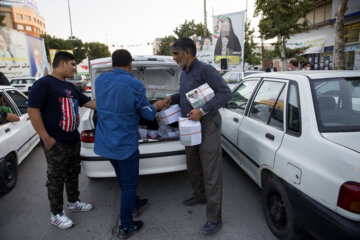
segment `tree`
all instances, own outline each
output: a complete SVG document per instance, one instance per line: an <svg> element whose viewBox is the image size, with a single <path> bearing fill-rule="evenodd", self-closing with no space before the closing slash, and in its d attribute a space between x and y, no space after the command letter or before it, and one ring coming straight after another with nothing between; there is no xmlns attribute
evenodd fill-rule
<svg viewBox="0 0 360 240"><path fill-rule="evenodd" d="M91 42L85 44L88 51L88 55L89 61L93 59L105 57L109 57L111 55L109 50L108 46L102 43L96 42Z"/></svg>
<svg viewBox="0 0 360 240"><path fill-rule="evenodd" d="M157 55L161 55L170 56L171 54L171 52L170 47L172 43L176 40L175 37L170 35L171 36L165 36L167 37L163 38L161 42L160 41L159 50L154 54Z"/></svg>
<svg viewBox="0 0 360 240"><path fill-rule="evenodd" d="M340 0L340 5L338 11L336 15L336 21L334 25L335 35L334 57L334 69L337 70L343 70L344 68L344 49L345 45L344 30L344 16L347 9L348 0Z"/></svg>
<svg viewBox="0 0 360 240"><path fill-rule="evenodd" d="M2 27L6 26L4 22L3 22L5 18L5 15L0 15L0 27Z"/></svg>
<svg viewBox="0 0 360 240"><path fill-rule="evenodd" d="M245 62L252 66L261 64L261 60L260 53L256 53L255 50L257 48L257 44L255 43L253 38L254 38L253 34L255 30L254 29L250 29L250 22L248 22L246 23L245 32L245 53L244 51Z"/></svg>
<svg viewBox="0 0 360 240"><path fill-rule="evenodd" d="M189 37L193 35L199 36L203 36L205 31L204 32L205 27L202 23L196 24L195 24L194 20L189 21L185 20L184 24L182 24L174 30L174 32L179 40L180 38L185 37ZM207 36L211 35L211 33L206 27L206 30Z"/></svg>
<svg viewBox="0 0 360 240"><path fill-rule="evenodd" d="M285 1L281 0L256 0L255 6L256 5L254 17L261 15L261 19L259 23L259 30L261 35L266 39L277 38L277 44L280 49L280 53L282 61L282 68L286 70L286 40L290 38L290 35L306 31L309 23L306 20L306 15L312 10L316 0L289 0Z"/></svg>

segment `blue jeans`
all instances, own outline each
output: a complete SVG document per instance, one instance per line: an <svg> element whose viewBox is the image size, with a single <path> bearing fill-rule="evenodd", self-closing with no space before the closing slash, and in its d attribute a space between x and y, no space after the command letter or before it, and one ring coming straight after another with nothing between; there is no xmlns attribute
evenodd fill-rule
<svg viewBox="0 0 360 240"><path fill-rule="evenodd" d="M135 207L136 207L139 200L137 196L136 191L138 187L139 169L139 152L137 149L131 156L126 159L122 160L110 160L110 161L114 168L120 187L122 191L120 213L121 225L125 228L130 227L133 223L133 219L132 215Z"/></svg>

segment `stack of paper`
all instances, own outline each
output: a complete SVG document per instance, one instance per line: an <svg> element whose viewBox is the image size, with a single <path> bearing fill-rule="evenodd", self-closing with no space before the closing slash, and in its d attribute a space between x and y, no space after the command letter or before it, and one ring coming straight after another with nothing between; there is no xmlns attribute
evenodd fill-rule
<svg viewBox="0 0 360 240"><path fill-rule="evenodd" d="M186 97L187 99L194 109L199 108L203 106L215 96L214 92L207 83L205 83L197 88L190 91L186 93Z"/></svg>
<svg viewBox="0 0 360 240"><path fill-rule="evenodd" d="M167 125L175 122L178 121L178 118L181 117L181 110L178 104L174 104L176 105L172 105L168 108L161 111L157 113L156 114L155 116L157 120L159 125Z"/></svg>
<svg viewBox="0 0 360 240"><path fill-rule="evenodd" d="M177 132L175 131L178 129L165 125L161 125L158 130L157 133L160 137L164 139L169 138L177 138L178 136Z"/></svg>
<svg viewBox="0 0 360 240"><path fill-rule="evenodd" d="M181 144L185 146L192 146L201 144L202 137L201 136L201 125L200 121L195 121L180 117L179 120L180 140Z"/></svg>

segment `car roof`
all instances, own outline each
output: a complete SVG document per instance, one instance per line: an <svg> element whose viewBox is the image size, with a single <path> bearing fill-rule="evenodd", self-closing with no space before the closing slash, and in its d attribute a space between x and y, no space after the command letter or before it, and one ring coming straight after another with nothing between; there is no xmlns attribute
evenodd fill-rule
<svg viewBox="0 0 360 240"><path fill-rule="evenodd" d="M19 77L15 78L10 79L12 80L25 79L36 79L36 77Z"/></svg>
<svg viewBox="0 0 360 240"><path fill-rule="evenodd" d="M16 89L14 87L7 85L0 85L0 90L12 89Z"/></svg>
<svg viewBox="0 0 360 240"><path fill-rule="evenodd" d="M360 71L352 70L308 70L304 71L300 70L301 71L296 71L274 72L266 72L258 73L246 76L251 78L256 77L266 77L281 78L295 76L302 76L306 77L310 79L317 79L330 78L351 77L360 77Z"/></svg>
<svg viewBox="0 0 360 240"><path fill-rule="evenodd" d="M157 63L172 63L176 64L176 63L171 56L150 55L136 55L138 56L133 56L133 64L137 62L147 62L152 63L150 62ZM91 60L90 63L91 66L100 65L111 64L112 62L112 58L110 57L105 57L107 58L102 58Z"/></svg>

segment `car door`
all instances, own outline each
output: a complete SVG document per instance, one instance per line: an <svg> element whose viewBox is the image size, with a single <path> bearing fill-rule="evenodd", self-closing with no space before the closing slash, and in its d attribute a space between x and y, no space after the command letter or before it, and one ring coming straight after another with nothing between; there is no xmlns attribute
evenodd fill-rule
<svg viewBox="0 0 360 240"><path fill-rule="evenodd" d="M20 118L20 121L12 123L12 127L8 134L9 135L8 142L10 146L14 146L14 150L17 152L19 161L18 164L24 159L31 149L30 146L29 141L36 136L35 131L32 127L28 116L27 109L27 98L17 90L14 89L4 90L10 103L16 111ZM29 125L31 126L31 131L29 126Z"/></svg>
<svg viewBox="0 0 360 240"><path fill-rule="evenodd" d="M273 167L276 150L280 147L284 134L284 109L287 90L287 81L283 80L268 79L264 79L258 88L255 96L254 96L247 114L243 119L240 128L238 138L238 145L241 151L245 153L248 159L247 164L242 167L248 172L251 177L256 178L259 167L265 165Z"/></svg>
<svg viewBox="0 0 360 240"><path fill-rule="evenodd" d="M255 88L259 81L259 79L248 79L250 80L243 81L233 92L231 100L227 103L225 107L220 110L222 118L222 135L224 139L223 143L230 149L236 152L236 147L238 143L238 130L243 119L248 102Z"/></svg>
<svg viewBox="0 0 360 240"><path fill-rule="evenodd" d="M9 131L11 127L10 123L5 119L3 118L1 114L0 115L0 147L1 145L0 152L0 158L2 158L6 156L10 151L8 142L8 138L7 136ZM5 102L5 100L3 96L4 94L1 90L0 92L0 98L4 99Z"/></svg>

